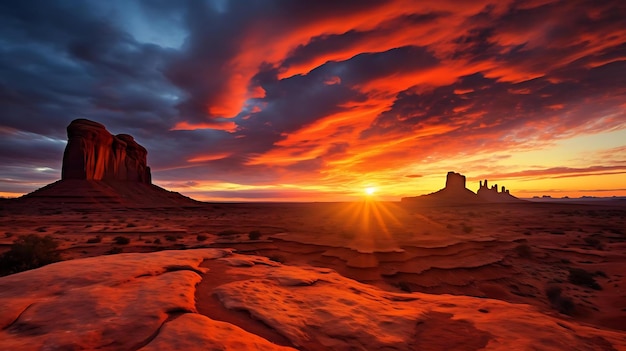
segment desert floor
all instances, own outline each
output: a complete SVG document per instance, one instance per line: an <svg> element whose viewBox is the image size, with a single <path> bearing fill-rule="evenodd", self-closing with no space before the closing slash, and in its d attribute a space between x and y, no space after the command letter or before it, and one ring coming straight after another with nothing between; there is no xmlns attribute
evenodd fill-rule
<svg viewBox="0 0 626 351"><path fill-rule="evenodd" d="M626 206L618 204L581 204L527 203L428 208L418 208L391 202L377 202L370 199L352 203L292 203L200 204L196 207L135 209L92 207L77 208L24 206L8 200L0 202L0 251L6 251L17 237L27 234L50 235L59 242L63 258L67 260L120 253L199 248L234 248L238 253L262 256L289 265L331 268L341 275L392 292L415 292L483 297L536 306L540 311L564 320L572 320L603 329L626 330ZM216 286L239 279L234 274L202 280L197 289L198 309L214 319L230 322L278 344L287 344L283 337L262 323L257 323L246 313L226 310L211 292ZM207 261L204 265L214 271L224 270L217 261ZM127 244L116 243L117 236L131 239ZM587 276L577 280L576 274Z"/></svg>

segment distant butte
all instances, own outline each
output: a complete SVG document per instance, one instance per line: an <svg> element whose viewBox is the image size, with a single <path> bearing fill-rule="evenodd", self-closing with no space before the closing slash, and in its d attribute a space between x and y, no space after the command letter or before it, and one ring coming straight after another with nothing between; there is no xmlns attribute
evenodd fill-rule
<svg viewBox="0 0 626 351"><path fill-rule="evenodd" d="M413 197L405 197L401 199L401 203L420 205L420 206L465 205L477 204L517 202L523 201L510 194L509 190L503 186L501 192L498 192L496 185L488 189L488 181L481 182L477 194L466 188L466 177L462 174L450 171L447 175L446 180L446 184L444 188L431 194Z"/></svg>
<svg viewBox="0 0 626 351"><path fill-rule="evenodd" d="M479 183L479 189L477 195L482 199L488 202L510 202L523 201L510 194L509 190L502 186L502 191L498 193L498 187L495 183L490 189L488 186L488 180L484 180L484 184L481 180Z"/></svg>
<svg viewBox="0 0 626 351"><path fill-rule="evenodd" d="M36 208L61 206L75 208L119 208L198 207L201 203L175 192L171 192L152 184L151 171L147 164L147 150L136 142L132 136L127 134L113 135L100 123L85 119L76 119L67 126L68 142L63 155L62 174L61 180L55 182L24 196L18 200L28 202L28 205Z"/></svg>

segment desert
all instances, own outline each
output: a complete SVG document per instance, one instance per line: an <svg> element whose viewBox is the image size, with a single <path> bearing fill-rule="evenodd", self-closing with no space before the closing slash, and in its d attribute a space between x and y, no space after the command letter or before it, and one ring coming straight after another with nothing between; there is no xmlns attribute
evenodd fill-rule
<svg viewBox="0 0 626 351"><path fill-rule="evenodd" d="M0 351L200 351L294 350L307 351L626 351L626 20L626 0L445 0L429 1L407 0L131 0L21 0L0 2Z"/></svg>

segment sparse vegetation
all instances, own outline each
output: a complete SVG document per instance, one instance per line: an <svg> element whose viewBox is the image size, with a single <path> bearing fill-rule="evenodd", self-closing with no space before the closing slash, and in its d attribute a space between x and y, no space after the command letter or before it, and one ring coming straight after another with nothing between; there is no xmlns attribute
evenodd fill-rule
<svg viewBox="0 0 626 351"><path fill-rule="evenodd" d="M112 248L106 252L104 253L110 255L114 254L118 254L123 252L123 249L119 247L114 247Z"/></svg>
<svg viewBox="0 0 626 351"><path fill-rule="evenodd" d="M118 236L114 238L114 242L119 245L125 245L130 243L130 239L126 237L122 236Z"/></svg>
<svg viewBox="0 0 626 351"><path fill-rule="evenodd" d="M87 243L100 243L102 240L101 236L97 236L93 238L89 238L87 241Z"/></svg>
<svg viewBox="0 0 626 351"><path fill-rule="evenodd" d="M577 268L569 268L569 274L568 279L570 283L581 286L591 288L595 290L602 290L602 288L596 281L591 273L583 269Z"/></svg>
<svg viewBox="0 0 626 351"><path fill-rule="evenodd" d="M206 241L208 238L208 236L204 234L198 234L196 238L198 242L199 241Z"/></svg>
<svg viewBox="0 0 626 351"><path fill-rule="evenodd" d="M153 243L156 244L161 244L161 242L160 238L155 238L157 239L154 239Z"/></svg>
<svg viewBox="0 0 626 351"><path fill-rule="evenodd" d="M408 293L412 293L412 290L409 283L405 281L400 281L395 284L395 285L401 290Z"/></svg>
<svg viewBox="0 0 626 351"><path fill-rule="evenodd" d="M469 226L464 224L463 227L463 232L467 234L469 234L473 231L473 227Z"/></svg>
<svg viewBox="0 0 626 351"><path fill-rule="evenodd" d="M36 268L52 263L62 260L57 250L58 244L54 241L52 237L48 235L43 237L33 234L21 236L14 242L9 250L0 256L0 275L6 275Z"/></svg>
<svg viewBox="0 0 626 351"><path fill-rule="evenodd" d="M569 297L562 295L562 287L555 285L549 285L546 289L545 293L547 297L553 308L554 308L562 314L571 315L575 312L575 304L573 300Z"/></svg>
<svg viewBox="0 0 626 351"><path fill-rule="evenodd" d="M261 236L261 232L258 230L253 230L248 233L249 240L258 240Z"/></svg>
<svg viewBox="0 0 626 351"><path fill-rule="evenodd" d="M138 226L134 223L128 223L126 227L129 228L133 227L137 227Z"/></svg>
<svg viewBox="0 0 626 351"><path fill-rule="evenodd" d="M603 271L598 271L600 270L596 271L593 275L595 276L599 276L604 278L608 278L608 275Z"/></svg>
<svg viewBox="0 0 626 351"><path fill-rule="evenodd" d="M603 245L601 241L599 239L589 236L591 237L587 237L583 238L583 240L586 244L595 248L599 250L601 250L603 249Z"/></svg>
<svg viewBox="0 0 626 351"><path fill-rule="evenodd" d="M532 256L532 251L529 245L525 244L521 244L517 246L514 249L517 255L522 258L531 258Z"/></svg>
<svg viewBox="0 0 626 351"><path fill-rule="evenodd" d="M168 241L177 241L177 237L173 235L166 235L165 238Z"/></svg>
<svg viewBox="0 0 626 351"><path fill-rule="evenodd" d="M268 257L271 261L282 263L285 263L286 260L284 256L280 255L272 255Z"/></svg>

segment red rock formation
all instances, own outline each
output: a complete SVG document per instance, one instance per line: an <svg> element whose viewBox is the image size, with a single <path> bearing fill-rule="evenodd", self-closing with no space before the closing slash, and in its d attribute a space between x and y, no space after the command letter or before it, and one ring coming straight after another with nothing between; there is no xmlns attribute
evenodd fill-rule
<svg viewBox="0 0 626 351"><path fill-rule="evenodd" d="M122 134L115 136L111 135L102 124L85 119L76 119L67 127L68 143L64 153L62 171L62 179L107 180L129 181L151 184L150 170L147 164L147 150L136 142L131 135Z"/></svg>
<svg viewBox="0 0 626 351"><path fill-rule="evenodd" d="M484 180L484 184L481 180L479 183L479 188L477 192L478 197L486 201L491 202L507 202L518 201L518 199L510 194L509 190L502 186L502 191L498 193L498 188L497 183L491 187L488 186L488 180Z"/></svg>
<svg viewBox="0 0 626 351"><path fill-rule="evenodd" d="M480 188L477 194L466 188L466 178L464 175L450 171L447 175L445 188L430 194L414 197L403 197L400 202L423 206L437 206L471 204L510 202L522 201L510 194L508 190L502 187L502 192L498 192L496 184L492 188L488 188L486 179L484 183L480 182Z"/></svg>
<svg viewBox="0 0 626 351"><path fill-rule="evenodd" d="M480 202L475 193L466 188L466 178L464 175L450 171L447 174L445 187L433 193L415 197L403 197L400 202L423 206L441 206L461 204L472 204Z"/></svg>
<svg viewBox="0 0 626 351"><path fill-rule="evenodd" d="M461 190L466 188L466 178L464 175L450 171L447 174L445 189L446 187L448 189Z"/></svg>

